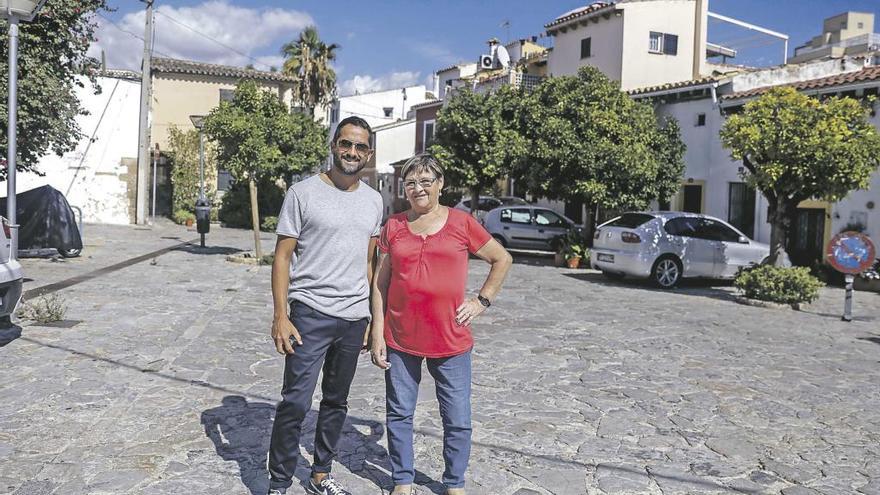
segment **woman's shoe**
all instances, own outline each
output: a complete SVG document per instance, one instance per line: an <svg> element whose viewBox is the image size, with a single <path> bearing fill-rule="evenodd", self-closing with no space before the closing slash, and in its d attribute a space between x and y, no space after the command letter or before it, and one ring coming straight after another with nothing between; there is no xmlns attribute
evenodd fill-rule
<svg viewBox="0 0 880 495"><path fill-rule="evenodd" d="M414 495L415 491L412 485L396 485L389 495Z"/></svg>
<svg viewBox="0 0 880 495"><path fill-rule="evenodd" d="M465 495L465 489L463 488L447 488L445 494L446 495Z"/></svg>

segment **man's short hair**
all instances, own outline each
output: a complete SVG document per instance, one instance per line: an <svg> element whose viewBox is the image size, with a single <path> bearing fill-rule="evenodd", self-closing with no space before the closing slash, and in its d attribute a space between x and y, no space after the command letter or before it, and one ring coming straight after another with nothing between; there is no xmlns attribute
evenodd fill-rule
<svg viewBox="0 0 880 495"><path fill-rule="evenodd" d="M338 123L338 124L334 132L333 143L336 143L343 128L348 125L351 125L362 128L368 131L369 135L370 143L372 145L373 132L369 123L362 118L357 116L349 116Z"/></svg>
<svg viewBox="0 0 880 495"><path fill-rule="evenodd" d="M401 178L404 179L413 173L428 172L439 178L443 178L444 174L443 168L438 159L430 153L420 153L407 160L403 166L401 172Z"/></svg>

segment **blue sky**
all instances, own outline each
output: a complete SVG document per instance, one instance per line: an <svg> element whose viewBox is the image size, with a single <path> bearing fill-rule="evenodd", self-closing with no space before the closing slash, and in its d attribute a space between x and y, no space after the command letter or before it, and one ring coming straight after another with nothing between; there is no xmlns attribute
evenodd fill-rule
<svg viewBox="0 0 880 495"><path fill-rule="evenodd" d="M283 43L294 38L305 25L316 24L323 40L341 45L336 66L342 91L377 89L415 83L427 83L433 71L461 60L474 60L487 49L484 41L494 36L506 41L509 29L501 26L506 19L510 21L509 38L514 39L542 34L544 24L565 12L590 2L581 0L536 1L514 0L499 1L479 0L463 1L396 0L379 2L342 0L304 1L276 0L156 0L156 50L159 54L219 63L244 64L251 63L263 69L280 64L279 50ZM709 10L787 34L791 37L790 51L820 32L823 18L849 10L872 12L878 17L876 31L880 31L880 2L876 0L709 0ZM138 68L143 30L143 3L133 0L109 0L116 11L101 19L100 39L92 54L107 51L108 64L115 67ZM739 28L733 28L713 20L710 24L710 41L722 41L742 50L735 63L769 65L782 63L783 42Z"/></svg>

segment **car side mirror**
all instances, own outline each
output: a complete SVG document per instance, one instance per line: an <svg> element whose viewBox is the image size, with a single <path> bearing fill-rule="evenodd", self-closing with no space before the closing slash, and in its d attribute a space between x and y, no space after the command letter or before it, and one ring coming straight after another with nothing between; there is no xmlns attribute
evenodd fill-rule
<svg viewBox="0 0 880 495"><path fill-rule="evenodd" d="M749 244L750 242L749 238L745 236L741 236L738 238L738 242L744 244Z"/></svg>

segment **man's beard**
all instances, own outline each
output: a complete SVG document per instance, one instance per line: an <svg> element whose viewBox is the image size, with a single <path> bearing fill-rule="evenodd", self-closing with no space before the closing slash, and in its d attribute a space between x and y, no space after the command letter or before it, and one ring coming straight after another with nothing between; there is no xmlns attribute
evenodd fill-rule
<svg viewBox="0 0 880 495"><path fill-rule="evenodd" d="M365 161L360 161L357 165L353 167L347 163L338 156L334 156L334 164L335 168L345 175L352 176L357 175L366 165Z"/></svg>

